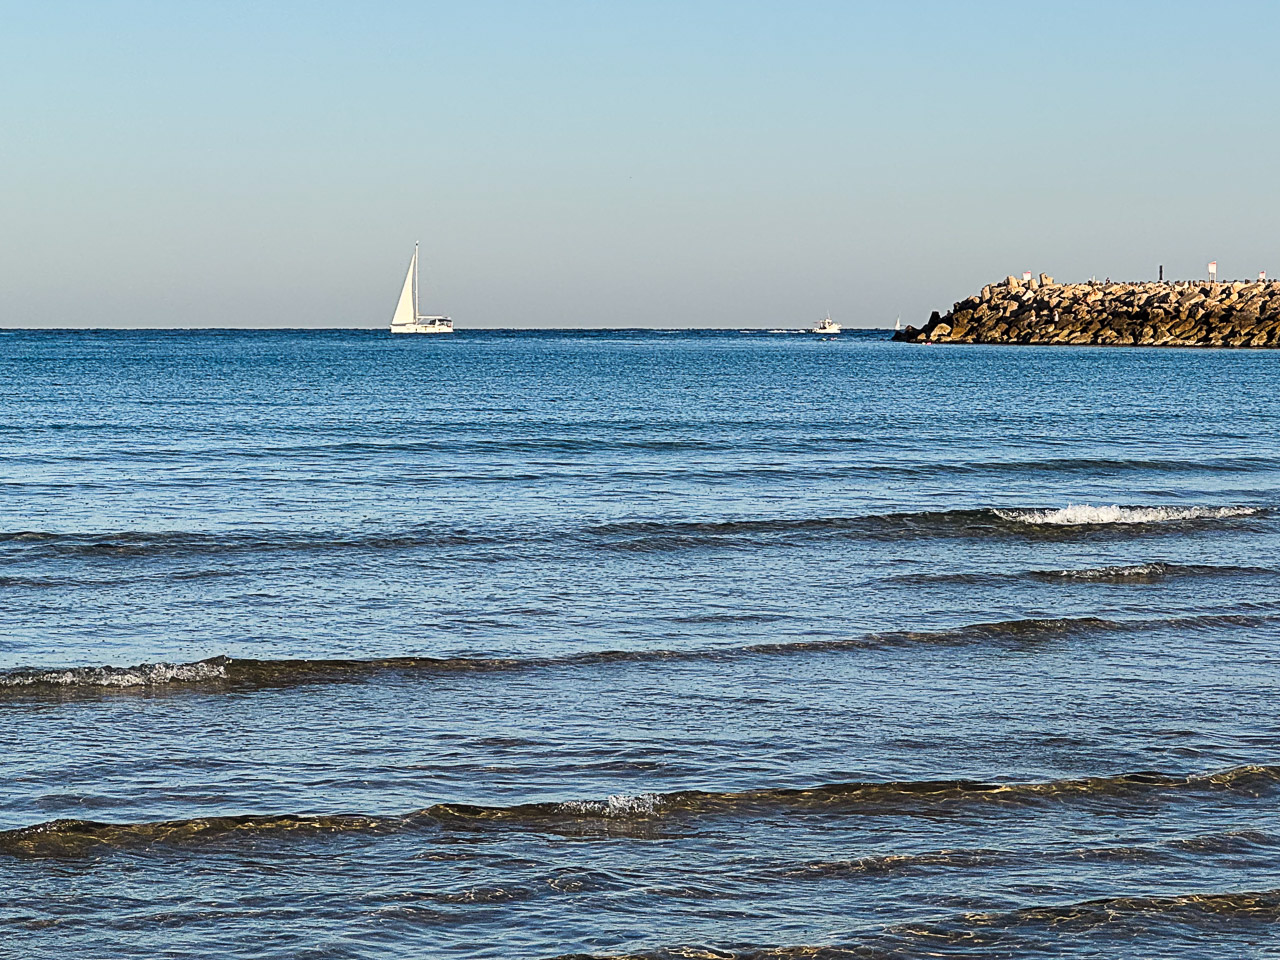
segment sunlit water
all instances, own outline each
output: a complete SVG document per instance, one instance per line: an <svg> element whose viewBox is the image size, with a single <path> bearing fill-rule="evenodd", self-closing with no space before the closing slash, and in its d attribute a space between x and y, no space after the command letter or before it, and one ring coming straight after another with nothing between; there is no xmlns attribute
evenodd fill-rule
<svg viewBox="0 0 1280 960"><path fill-rule="evenodd" d="M867 333L830 340L771 333L471 333L416 339L361 332L4 333L0 346L0 956L297 958L640 956L830 956L1280 957L1280 459L1280 355L1268 352L904 346Z"/></svg>

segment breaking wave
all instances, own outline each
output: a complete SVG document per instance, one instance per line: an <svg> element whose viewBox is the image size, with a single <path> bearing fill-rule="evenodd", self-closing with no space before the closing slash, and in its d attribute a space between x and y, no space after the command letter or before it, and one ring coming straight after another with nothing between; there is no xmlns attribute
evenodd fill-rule
<svg viewBox="0 0 1280 960"><path fill-rule="evenodd" d="M1262 516L1269 508L1253 506L1198 507L1073 506L1057 509L987 509L903 512L846 517L758 518L717 521L637 521L599 525L586 529L607 548L631 552L651 552L703 546L757 546L763 543L828 537L879 540L1012 538L1052 539L1105 532L1116 535L1137 530L1158 530L1163 525L1191 525Z"/></svg>
<svg viewBox="0 0 1280 960"><path fill-rule="evenodd" d="M1049 581L1067 580L1123 583L1127 582L1140 583L1156 582L1173 579L1207 578L1276 575L1278 571L1267 568L1225 565L1182 564L1157 561L1143 563L1106 566L1095 568L1032 571L1028 576L1037 579Z"/></svg>
<svg viewBox="0 0 1280 960"><path fill-rule="evenodd" d="M993 782L959 779L926 781L846 782L807 788L763 788L736 792L686 791L503 806L443 802L402 816L301 814L205 817L182 820L122 824L66 819L0 832L0 852L15 856L75 856L106 848L145 848L155 845L188 846L247 837L264 839L335 833L383 833L504 827L560 834L622 836L652 834L652 828L708 817L801 816L962 816L981 807L1024 807L1047 804L1087 804L1110 810L1127 803L1171 802L1180 798L1227 794L1255 798L1272 798L1280 789L1280 766L1246 765L1216 772L1186 775L1150 772L1035 782Z"/></svg>
<svg viewBox="0 0 1280 960"><path fill-rule="evenodd" d="M127 667L101 666L49 669L17 669L0 673L0 695L83 692L189 686L220 687L235 691L363 681L379 677L404 677L577 668L617 663L720 662L757 656L789 656L919 645L941 647L988 644L1024 648L1057 640L1168 629L1198 630L1257 626L1275 621L1277 613L1227 613L1138 620L1112 620L1094 617L1034 618L969 624L948 629L881 631L850 637L683 649L602 650L547 657L395 657L364 659L247 659L219 656L191 663L146 663Z"/></svg>
<svg viewBox="0 0 1280 960"><path fill-rule="evenodd" d="M998 509L993 512L1003 520L1034 525L1075 526L1092 526L1113 524L1140 525L1247 517L1261 513L1263 508L1242 506L1208 507L1152 507L1069 505L1060 509L1038 510L1018 510Z"/></svg>
<svg viewBox="0 0 1280 960"><path fill-rule="evenodd" d="M26 557L138 558L236 555L261 553L366 551L549 546L576 544L588 549L646 552L705 546L755 546L767 543L831 537L878 540L1064 536L1069 531L1127 530L1243 519L1268 514L1269 508L1256 506L1168 507L1071 505L1060 509L1011 508L900 512L842 517L759 517L723 520L639 520L590 525L578 529L417 527L369 532L327 530L194 532L186 531L122 531L91 533L60 533L30 530L0 533L0 547Z"/></svg>
<svg viewBox="0 0 1280 960"><path fill-rule="evenodd" d="M112 688L148 687L169 684L198 683L227 678L226 657L183 664L158 663L123 667L104 666L48 670L17 670L0 674L0 689L87 687Z"/></svg>

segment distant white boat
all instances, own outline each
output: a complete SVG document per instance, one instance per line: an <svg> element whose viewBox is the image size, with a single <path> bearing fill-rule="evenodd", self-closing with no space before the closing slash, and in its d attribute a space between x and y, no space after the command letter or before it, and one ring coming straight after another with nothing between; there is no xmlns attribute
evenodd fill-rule
<svg viewBox="0 0 1280 960"><path fill-rule="evenodd" d="M823 320L819 321L817 325L808 332L816 334L831 335L840 333L842 329L840 325L834 322L828 314Z"/></svg>
<svg viewBox="0 0 1280 960"><path fill-rule="evenodd" d="M437 333L453 333L453 324L451 318L444 316L423 316L418 313L418 270L419 258L418 243L415 248L398 302L390 324L390 333L397 334Z"/></svg>
<svg viewBox="0 0 1280 960"><path fill-rule="evenodd" d="M899 314L896 320L894 330L896 332L901 331L902 327L901 326L901 321Z"/></svg>

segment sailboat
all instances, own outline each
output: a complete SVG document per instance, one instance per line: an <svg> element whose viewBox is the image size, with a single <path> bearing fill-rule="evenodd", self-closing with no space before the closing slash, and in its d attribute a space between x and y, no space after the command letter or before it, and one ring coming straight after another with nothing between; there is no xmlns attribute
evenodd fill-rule
<svg viewBox="0 0 1280 960"><path fill-rule="evenodd" d="M902 328L901 325L901 319L899 314L895 322L894 332L900 332Z"/></svg>
<svg viewBox="0 0 1280 960"><path fill-rule="evenodd" d="M451 318L444 316L424 316L419 314L418 279L419 252L417 242L415 248L398 302L390 324L390 332L394 334L435 333L453 333L453 324Z"/></svg>

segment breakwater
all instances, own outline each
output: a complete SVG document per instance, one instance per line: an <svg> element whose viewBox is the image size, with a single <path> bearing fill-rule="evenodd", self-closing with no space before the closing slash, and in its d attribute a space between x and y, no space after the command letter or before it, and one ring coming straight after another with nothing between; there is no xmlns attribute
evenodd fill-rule
<svg viewBox="0 0 1280 960"><path fill-rule="evenodd" d="M1008 277L1005 281L983 287L980 293L957 302L945 316L935 311L922 329L910 326L894 334L894 340L913 342L961 342L965 343L1207 347L1280 347L1280 281L1203 282L1193 281L1060 284L1043 274L1030 280Z"/></svg>

